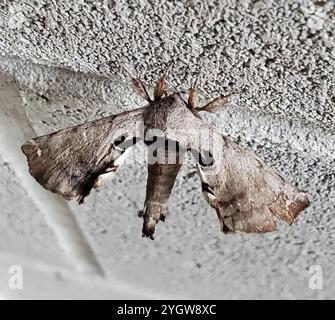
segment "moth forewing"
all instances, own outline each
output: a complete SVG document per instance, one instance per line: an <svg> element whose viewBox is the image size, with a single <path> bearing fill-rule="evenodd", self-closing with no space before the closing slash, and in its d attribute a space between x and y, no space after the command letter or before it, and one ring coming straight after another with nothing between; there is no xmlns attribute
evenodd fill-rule
<svg viewBox="0 0 335 320"><path fill-rule="evenodd" d="M143 115L144 109L142 108L87 123L30 140L22 146L22 150L25 154L27 158L30 172L35 179L43 186L50 191L61 194L68 200L76 196L81 204L85 197L89 194L91 190L99 185L99 176L107 174L116 170L118 165L117 160L123 153L123 152L134 143L128 144L129 140L137 142L141 137L136 137L141 134L138 123L143 123ZM120 135L127 137L122 145L119 144Z"/></svg>

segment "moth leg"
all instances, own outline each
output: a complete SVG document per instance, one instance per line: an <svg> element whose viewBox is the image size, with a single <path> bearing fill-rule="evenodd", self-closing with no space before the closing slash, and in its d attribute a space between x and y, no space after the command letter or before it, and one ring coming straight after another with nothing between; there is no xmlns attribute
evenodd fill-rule
<svg viewBox="0 0 335 320"><path fill-rule="evenodd" d="M163 74L157 82L154 90L154 101L156 101L160 100L163 95L163 94L167 95L165 81L167 75L169 70L173 63L172 61L167 67L164 72Z"/></svg>

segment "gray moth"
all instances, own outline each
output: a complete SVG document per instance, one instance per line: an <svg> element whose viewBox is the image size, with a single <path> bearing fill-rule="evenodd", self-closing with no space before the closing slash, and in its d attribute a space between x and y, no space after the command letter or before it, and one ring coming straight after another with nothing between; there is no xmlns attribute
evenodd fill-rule
<svg viewBox="0 0 335 320"><path fill-rule="evenodd" d="M22 150L27 157L30 174L46 189L59 194L68 200L76 197L80 205L91 191L100 185L101 178L117 171L127 153L125 151L142 139L148 148L148 174L144 207L139 213L143 220L142 235L152 239L158 222L164 221L166 213L166 205L182 163L184 152L191 152L197 163L197 171L201 180L201 187L205 198L216 214L224 233L243 232L268 232L276 229L278 219L291 224L299 213L310 204L306 194L287 182L282 176L251 152L241 147L201 119L201 112L211 112L224 105L228 96L220 96L202 107L197 107L197 91L194 85L190 90L187 102L180 93L167 94L165 87L166 72L156 84L152 100L140 79L131 79L135 88L148 103L145 107L107 117L32 139L22 146Z"/></svg>

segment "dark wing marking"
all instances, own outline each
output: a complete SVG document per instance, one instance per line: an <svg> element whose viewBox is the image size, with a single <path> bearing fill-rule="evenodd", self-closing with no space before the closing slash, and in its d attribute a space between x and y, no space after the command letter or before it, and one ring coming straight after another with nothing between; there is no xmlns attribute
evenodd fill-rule
<svg viewBox="0 0 335 320"><path fill-rule="evenodd" d="M33 139L29 141L22 146L22 150L27 158L31 175L43 186L50 191L60 194L67 199L78 197L79 203L82 203L85 197L89 195L91 189L99 185L99 177L116 171L121 159L124 157L125 150L136 142L142 135L144 107L136 110L127 112L90 122Z"/></svg>
<svg viewBox="0 0 335 320"><path fill-rule="evenodd" d="M215 209L221 224L222 231L226 233L233 232L266 232L276 230L276 221L279 219L291 224L300 211L308 206L309 202L305 194L301 192L295 187L291 185L273 169L268 166L254 154L240 147L228 138L222 137L223 150L220 154L216 153L216 158L214 158L215 166L211 167L202 167L198 164L198 169L203 187L203 192L208 203Z"/></svg>

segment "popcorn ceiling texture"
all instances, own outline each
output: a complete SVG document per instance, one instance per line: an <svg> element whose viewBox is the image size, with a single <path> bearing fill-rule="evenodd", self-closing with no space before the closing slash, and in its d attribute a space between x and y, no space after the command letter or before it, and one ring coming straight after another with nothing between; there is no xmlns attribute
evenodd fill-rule
<svg viewBox="0 0 335 320"><path fill-rule="evenodd" d="M330 128L334 125L335 87L334 69L335 49L334 1L146 1L18 1L1 1L0 5L1 24L0 47L3 52L36 62L105 75L115 74L117 64L133 68L150 83L157 78L157 74L170 60L175 61L170 83L179 89L186 89L193 83L196 73L201 69L199 84L203 95L211 97L218 91L224 93L242 88L246 92L240 96L240 104L246 108L257 109L295 119L310 121Z"/></svg>
<svg viewBox="0 0 335 320"><path fill-rule="evenodd" d="M0 113L4 120L12 117L14 131L1 125L0 135L6 143L0 146L0 231L2 230L0 251L0 295L7 297L45 297L216 298L333 298L335 293L335 217L335 144L334 125L335 103L335 45L335 6L333 1L239 1L136 2L116 1L0 1L0 73L7 76L0 79L8 92L16 92L20 99L19 106L11 95L0 101ZM143 101L132 91L125 73L120 71L120 65L133 72L137 71L151 87L161 71L172 59L175 63L168 78L169 90L185 90L193 83L200 70L199 85L203 101L219 94L239 90L243 92L231 98L226 108L205 118L223 132L254 151L309 194L311 205L291 227L281 225L277 232L261 235L224 235L219 232L219 224L215 215L202 197L198 177L194 174L194 164L189 158L179 175L170 201L167 221L158 226L156 239L152 242L141 238L141 222L135 212L143 206L147 170L142 161L143 146L139 145L130 156L135 162L125 163L114 179L106 183L89 197L84 207L71 202L65 211L74 218L69 230L84 237L77 243L67 236L62 222L54 219L53 213L65 206L63 199L48 199L49 213L30 190L35 184L18 152L21 140L143 105ZM21 293L7 289L7 269L9 264L23 264L28 285ZM314 264L323 269L323 290L309 289L310 268ZM81 265L89 271L81 271L82 278L72 274ZM81 246L93 254L79 254ZM106 278L99 280L100 268ZM20 110L10 116L8 110ZM45 253L45 245L54 248ZM15 79L15 83L8 80L7 75ZM14 221L23 221L19 228ZM15 195L23 199L14 202ZM74 259L69 252L77 252ZM22 111L26 117L17 116Z"/></svg>

